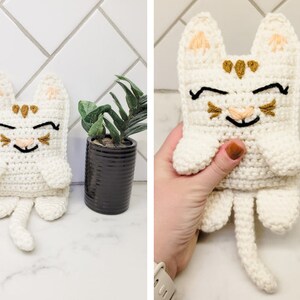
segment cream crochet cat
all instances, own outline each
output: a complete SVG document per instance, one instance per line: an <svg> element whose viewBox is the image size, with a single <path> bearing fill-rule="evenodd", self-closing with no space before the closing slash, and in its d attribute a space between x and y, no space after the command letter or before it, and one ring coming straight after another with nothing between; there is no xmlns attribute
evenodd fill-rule
<svg viewBox="0 0 300 300"><path fill-rule="evenodd" d="M39 84L35 97L31 103L18 104L15 99L11 83L4 74L0 74L0 219L12 214L9 227L10 236L17 247L25 251L30 251L34 249L34 241L32 235L27 231L26 226L33 204L39 216L48 221L54 220L62 216L67 208L69 185L71 181L71 171L66 159L66 153L69 111L69 98L60 80L53 75L47 75Z"/></svg>
<svg viewBox="0 0 300 300"><path fill-rule="evenodd" d="M292 227L299 214L299 203L300 197L298 175L300 167L299 114L299 90L300 86L299 69L299 41L291 25L282 14L268 14L260 25L250 54L241 56L226 55L222 37L216 23L208 13L201 13L192 19L186 27L181 40L178 61L178 67L184 126L183 135L174 153L173 161L174 167L179 174L194 174L205 168L211 161L221 144L230 139L237 138L243 140L247 148L247 153L238 167L226 177L208 199L200 229L206 232L212 232L221 228L227 223L233 209L238 252L247 273L257 286L269 293L275 292L277 285L275 278L258 257L254 229L254 207L264 226L276 233L284 233Z"/></svg>

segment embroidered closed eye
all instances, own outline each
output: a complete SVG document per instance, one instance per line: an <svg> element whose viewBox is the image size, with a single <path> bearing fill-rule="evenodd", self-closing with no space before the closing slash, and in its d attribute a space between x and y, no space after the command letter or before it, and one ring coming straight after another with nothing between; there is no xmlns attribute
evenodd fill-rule
<svg viewBox="0 0 300 300"><path fill-rule="evenodd" d="M287 95L288 93L289 86L285 87L287 88L283 88L283 86L279 83L274 83L267 85L259 88L251 92L254 94L256 94L264 91L267 90L274 88L277 88L281 94Z"/></svg>
<svg viewBox="0 0 300 300"><path fill-rule="evenodd" d="M259 106L259 109L266 115L275 116L275 112L274 111L276 107L276 101L275 99L269 103L265 104L266 105Z"/></svg>
<svg viewBox="0 0 300 300"><path fill-rule="evenodd" d="M55 130L59 130L59 128L60 124L55 125L52 121L47 121L49 122L46 122L33 126L33 129L35 129L47 126L49 125L52 126L53 129Z"/></svg>
<svg viewBox="0 0 300 300"><path fill-rule="evenodd" d="M226 91L221 90L209 87L203 87L195 93L193 93L191 89L189 92L189 93L191 96L192 100L194 100L198 99L201 94L205 91L209 91L220 94L225 95L229 93Z"/></svg>
<svg viewBox="0 0 300 300"><path fill-rule="evenodd" d="M219 116L222 112L222 109L216 106L211 102L209 100L208 104L208 108L207 112L211 114L210 117L210 119L212 119Z"/></svg>

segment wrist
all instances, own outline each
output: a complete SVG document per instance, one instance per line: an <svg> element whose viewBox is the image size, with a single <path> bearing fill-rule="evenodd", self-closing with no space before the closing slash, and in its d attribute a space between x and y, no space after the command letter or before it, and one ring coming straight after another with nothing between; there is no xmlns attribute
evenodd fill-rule
<svg viewBox="0 0 300 300"><path fill-rule="evenodd" d="M165 263L164 264L164 268L165 270L172 279L173 280L174 280L177 274L177 268L176 259L174 259L170 256L168 257L164 255L159 255L159 253L155 251L154 255L154 259L157 264L161 262Z"/></svg>
<svg viewBox="0 0 300 300"><path fill-rule="evenodd" d="M166 271L166 267L164 263L162 262L161 262L157 264L155 262L154 267L154 300L172 300L175 293L175 286L173 281Z"/></svg>

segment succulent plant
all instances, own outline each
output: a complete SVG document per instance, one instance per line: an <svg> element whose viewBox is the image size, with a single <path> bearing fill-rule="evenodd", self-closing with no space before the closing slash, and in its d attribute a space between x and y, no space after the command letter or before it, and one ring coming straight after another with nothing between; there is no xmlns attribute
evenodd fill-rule
<svg viewBox="0 0 300 300"><path fill-rule="evenodd" d="M125 77L121 76L117 76L116 84L119 84L125 93L126 102L128 107L128 113L127 113L114 93L110 93L118 109L118 113L108 104L97 106L94 102L82 100L78 102L78 109L81 116L81 122L82 126L89 136L97 140L101 143L105 137L106 139L108 132L112 140L112 143L117 146L119 145L126 144L126 138L133 134L143 131L147 129L147 125L144 121L147 117L147 97L132 81ZM111 119L107 118L109 115Z"/></svg>

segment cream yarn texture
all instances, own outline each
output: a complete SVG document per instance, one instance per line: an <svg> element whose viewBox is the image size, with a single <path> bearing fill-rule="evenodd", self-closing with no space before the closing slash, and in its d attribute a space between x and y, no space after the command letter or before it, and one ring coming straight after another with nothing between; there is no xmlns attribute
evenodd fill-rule
<svg viewBox="0 0 300 300"><path fill-rule="evenodd" d="M69 98L61 80L51 73L43 78L38 86L35 96L27 102L20 102L15 99L12 86L5 74L1 73L0 78L0 218L10 216L9 233L15 245L23 251L32 251L35 246L33 237L27 229L27 223L33 206L40 217L50 222L62 216L66 211L68 202L69 186L71 179L71 170L67 160L67 141L69 110Z"/></svg>
<svg viewBox="0 0 300 300"><path fill-rule="evenodd" d="M173 165L177 172L182 175L195 174L209 165L221 144L230 139L237 138L243 140L247 148L247 153L237 168L225 178L208 199L203 218L201 229L206 232L212 232L221 228L226 224L233 210L238 251L243 265L251 280L261 289L269 293L276 292L277 281L258 256L255 239L254 220L255 209L263 225L276 233L284 233L294 225L299 214L299 181L300 159L299 123L300 53L299 40L288 20L281 14L268 14L262 21L258 29L250 54L241 56L227 55L220 31L209 13L200 13L187 24L180 43L178 59L179 87L182 101L183 123L183 136L174 152Z"/></svg>

